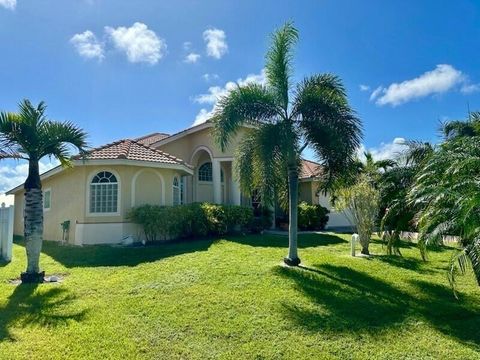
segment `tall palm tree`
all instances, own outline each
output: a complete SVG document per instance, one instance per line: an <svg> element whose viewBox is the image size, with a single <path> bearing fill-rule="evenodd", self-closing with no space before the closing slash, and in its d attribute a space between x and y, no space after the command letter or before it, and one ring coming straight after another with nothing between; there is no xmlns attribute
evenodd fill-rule
<svg viewBox="0 0 480 360"><path fill-rule="evenodd" d="M48 120L45 115L46 106L42 101L35 108L29 100L23 100L19 105L19 113L1 112L0 117L0 159L9 158L27 160L29 165L28 176L24 184L25 194L24 231L27 259L27 267L26 272L22 274L22 282L43 281L43 273L40 273L39 260L43 237L43 197L41 181L39 171L39 161L46 156L57 158L64 167L70 164L69 156L71 147L83 152L86 145L86 133L70 122L59 122Z"/></svg>
<svg viewBox="0 0 480 360"><path fill-rule="evenodd" d="M292 79L293 73L293 51L298 39L298 32L292 23L287 23L273 34L271 39L272 43L266 55L266 85L252 84L239 86L220 99L212 117L215 138L223 150L242 125L253 125L253 129L244 137L237 150L236 159L236 175L239 180L242 191L248 194L254 189L259 190L263 202L272 204L275 196L289 195L289 248L288 255L284 260L287 265L298 265L300 261L297 250L298 179L301 153L308 145L324 166L324 174L327 187L349 162L353 161L361 139L361 124L348 102L345 89L337 76L329 74L314 75L306 78L294 87Z"/></svg>

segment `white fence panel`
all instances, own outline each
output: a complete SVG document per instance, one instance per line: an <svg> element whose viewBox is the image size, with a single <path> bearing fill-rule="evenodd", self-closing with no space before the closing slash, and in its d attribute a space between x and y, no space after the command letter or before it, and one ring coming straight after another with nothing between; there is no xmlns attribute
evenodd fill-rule
<svg viewBox="0 0 480 360"><path fill-rule="evenodd" d="M3 202L0 208L0 258L7 261L11 261L12 257L13 233L14 217L14 206L6 207Z"/></svg>

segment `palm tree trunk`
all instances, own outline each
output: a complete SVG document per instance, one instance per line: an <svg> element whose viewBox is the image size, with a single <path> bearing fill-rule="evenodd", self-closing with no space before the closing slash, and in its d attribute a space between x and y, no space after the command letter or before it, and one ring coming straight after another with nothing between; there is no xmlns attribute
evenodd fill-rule
<svg viewBox="0 0 480 360"><path fill-rule="evenodd" d="M296 266L300 264L300 260L298 256L297 246L298 224L298 171L295 165L291 167L290 166L288 171L289 201L289 248L288 257L285 258L284 261L287 265Z"/></svg>
<svg viewBox="0 0 480 360"><path fill-rule="evenodd" d="M30 160L29 165L29 174L25 183L24 231L26 251L27 255L27 268L26 272L29 278L35 278L35 275L40 274L39 262L42 245L43 235L43 197L39 172L39 166L38 161Z"/></svg>

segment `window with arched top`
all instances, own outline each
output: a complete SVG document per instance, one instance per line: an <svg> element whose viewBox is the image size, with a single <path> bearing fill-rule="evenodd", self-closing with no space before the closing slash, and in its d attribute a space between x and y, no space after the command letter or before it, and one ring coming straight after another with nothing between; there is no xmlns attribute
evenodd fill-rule
<svg viewBox="0 0 480 360"><path fill-rule="evenodd" d="M212 163L210 162L206 162L199 167L198 172L198 179L199 181L212 182L213 180ZM224 180L224 173L222 168L221 170L221 181L223 184Z"/></svg>
<svg viewBox="0 0 480 360"><path fill-rule="evenodd" d="M175 176L173 179L173 205L177 205L181 204L181 203L180 184L178 179L179 178Z"/></svg>
<svg viewBox="0 0 480 360"><path fill-rule="evenodd" d="M211 182L213 181L212 168L212 163L210 162L206 162L199 167L198 172L198 180L201 181Z"/></svg>
<svg viewBox="0 0 480 360"><path fill-rule="evenodd" d="M113 173L107 171L103 171L96 174L93 178L90 184L90 213L116 213L118 209L118 181L116 177Z"/></svg>

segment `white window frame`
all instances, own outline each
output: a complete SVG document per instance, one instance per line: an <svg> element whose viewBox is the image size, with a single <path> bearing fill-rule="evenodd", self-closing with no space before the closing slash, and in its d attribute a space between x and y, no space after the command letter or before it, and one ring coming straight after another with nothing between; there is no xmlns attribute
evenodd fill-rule
<svg viewBox="0 0 480 360"><path fill-rule="evenodd" d="M117 171L107 168L99 169L91 172L87 180L86 189L87 187L86 196L86 216L91 217L119 216L121 215L121 179ZM97 174L103 172L110 172L116 177L117 181L117 212L110 212L106 213L100 212L90 212L90 206L91 184L93 179Z"/></svg>
<svg viewBox="0 0 480 360"><path fill-rule="evenodd" d="M181 179L178 175L174 175L172 182L172 205L175 206L180 205L182 204L181 193L181 184L179 178ZM176 185L175 183L176 180Z"/></svg>
<svg viewBox="0 0 480 360"><path fill-rule="evenodd" d="M205 161L205 162L201 164L198 168L197 175L196 173L197 181L200 183L213 183L213 163L210 161ZM212 180L200 180L200 169L205 165L209 163L210 164L211 170L211 176Z"/></svg>
<svg viewBox="0 0 480 360"><path fill-rule="evenodd" d="M201 164L198 168L196 175L196 180L200 183L206 184L210 184L213 183L213 162L211 161L205 161L205 162ZM203 165L208 164L206 163L210 163L211 164L212 174L212 179L211 181L201 180L199 179L200 169ZM220 169L221 175L221 183L224 184L225 182L225 175L223 169L223 168Z"/></svg>
<svg viewBox="0 0 480 360"><path fill-rule="evenodd" d="M180 179L180 204L182 204L182 205L187 203L186 198L187 200L187 176L181 176Z"/></svg>
<svg viewBox="0 0 480 360"><path fill-rule="evenodd" d="M46 212L50 210L52 205L52 193L51 188L47 188L43 190L43 202L42 207L44 212ZM49 194L49 205L48 209L45 205L45 202L46 196L45 196L48 192Z"/></svg>

